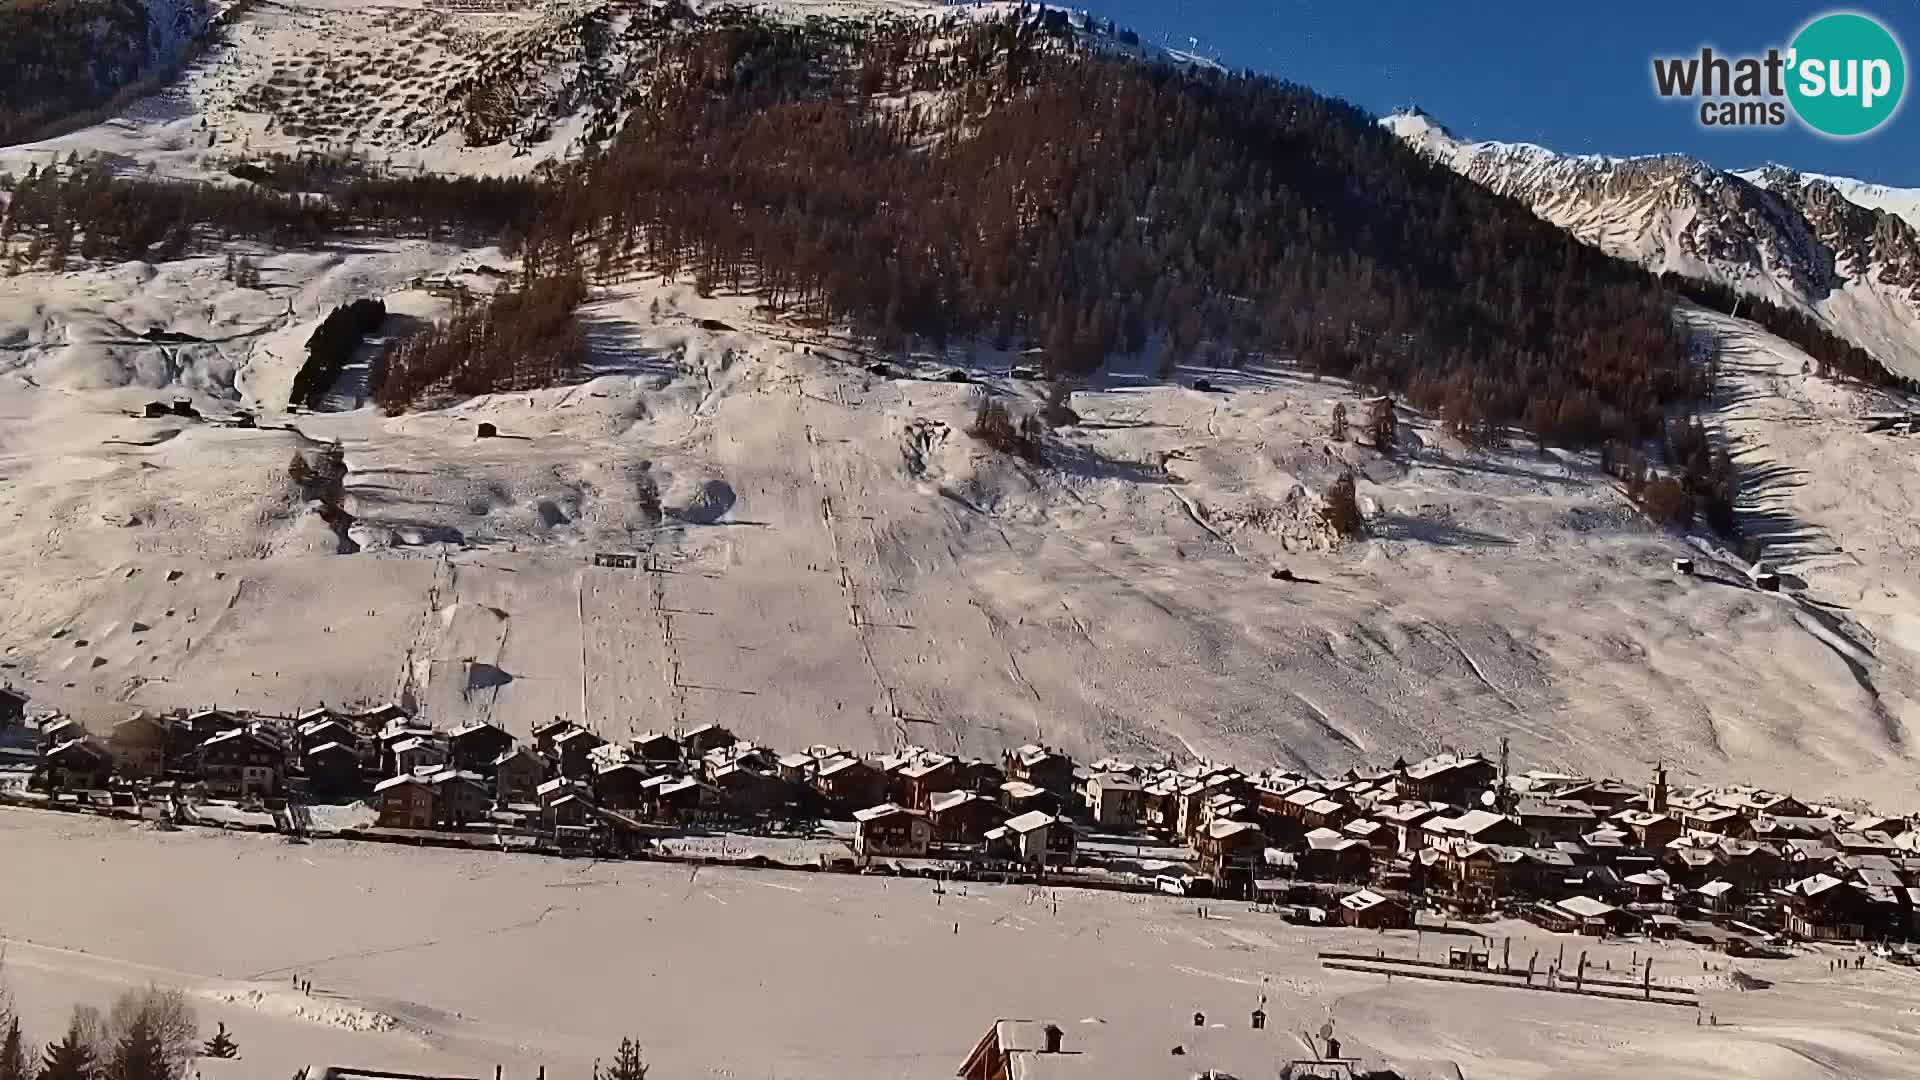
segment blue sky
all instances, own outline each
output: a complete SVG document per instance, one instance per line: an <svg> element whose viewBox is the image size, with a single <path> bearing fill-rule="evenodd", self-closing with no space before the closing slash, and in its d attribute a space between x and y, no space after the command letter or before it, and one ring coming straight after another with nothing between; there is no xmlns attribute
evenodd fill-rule
<svg viewBox="0 0 1920 1080"><path fill-rule="evenodd" d="M1416 103L1464 138L1538 142L1560 151L1617 154L1684 152L1731 169L1775 161L1806 171L1845 175L1896 186L1920 187L1920 87L1910 66L1907 100L1896 118L1869 136L1847 141L1826 140L1791 123L1784 129L1717 131L1698 126L1696 106L1655 97L1649 70L1652 56L1697 55L1702 44L1736 56L1784 45L1808 19L1834 9L1874 15L1901 38L1910 65L1920 65L1920 4L1912 0L1870 0L1834 5L1747 0L1604 0L1598 3L1405 0L1069 0L1150 39L1184 48L1189 37L1223 63L1288 78L1379 113Z"/></svg>

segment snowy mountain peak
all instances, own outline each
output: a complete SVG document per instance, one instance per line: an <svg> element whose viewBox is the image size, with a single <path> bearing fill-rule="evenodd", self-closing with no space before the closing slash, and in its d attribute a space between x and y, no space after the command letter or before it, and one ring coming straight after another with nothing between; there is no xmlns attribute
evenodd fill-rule
<svg viewBox="0 0 1920 1080"><path fill-rule="evenodd" d="M1520 199L1543 218L1568 230L1584 242L1658 272L1672 271L1720 283L1822 317L1837 332L1909 376L1920 375L1920 208L1920 192L1884 188L1847 178L1805 174L1777 163L1733 173L1681 154L1626 157L1563 154L1534 144L1462 141L1425 113L1410 109L1381 119L1381 125L1415 149L1491 190Z"/></svg>

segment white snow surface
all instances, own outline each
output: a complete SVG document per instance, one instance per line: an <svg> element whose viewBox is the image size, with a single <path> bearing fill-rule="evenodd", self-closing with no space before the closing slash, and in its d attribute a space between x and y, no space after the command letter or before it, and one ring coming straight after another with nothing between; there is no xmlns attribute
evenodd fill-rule
<svg viewBox="0 0 1920 1080"><path fill-rule="evenodd" d="M950 1076L997 1017L1057 1021L1070 1051L1105 1048L1100 1075L1120 1080L1184 1080L1218 1048L1249 1037L1247 1015L1265 995L1270 1055L1297 1053L1296 1034L1333 1023L1346 1053L1418 1078L1753 1080L1904 1080L1920 1047L1920 982L1879 960L1853 971L1853 951L1815 949L1788 961L1734 960L1681 943L1556 937L1522 922L1480 926L1492 951L1517 965L1585 952L1595 977L1630 981L1629 966L1651 954L1653 982L1697 989L1701 1010L1397 979L1320 968L1314 953L1325 949L1438 959L1445 947L1481 943L1470 936L1298 928L1243 904L1212 903L1206 919L1184 898L951 884L936 898L928 881L547 859L321 841L293 847L274 837L201 831L151 832L100 819L0 809L9 873L0 877L8 978L29 1038L54 1038L74 1001L106 1006L117 992L154 983L186 990L206 1030L223 1021L241 1047L239 1062L205 1062L207 1075L286 1076L311 1062L434 1075L586 1076L628 1036L640 1041L654 1076L936 1080ZM312 980L312 996L292 990L294 977ZM127 881L171 883L130 893Z"/></svg>

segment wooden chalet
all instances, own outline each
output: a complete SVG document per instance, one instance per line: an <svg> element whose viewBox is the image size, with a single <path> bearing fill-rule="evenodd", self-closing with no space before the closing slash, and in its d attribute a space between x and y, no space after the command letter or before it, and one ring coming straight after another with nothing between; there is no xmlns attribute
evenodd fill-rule
<svg viewBox="0 0 1920 1080"><path fill-rule="evenodd" d="M106 748L113 759L116 774L127 779L157 779L165 774L172 740L170 725L165 721L141 710L115 724L107 739Z"/></svg>
<svg viewBox="0 0 1920 1080"><path fill-rule="evenodd" d="M96 790L105 788L113 766L111 755L107 749L88 737L66 739L45 753L43 763L48 791Z"/></svg>
<svg viewBox="0 0 1920 1080"><path fill-rule="evenodd" d="M591 776L595 765L593 754L596 749L605 745L605 741L584 728L571 727L553 739L554 753L562 775L584 779Z"/></svg>
<svg viewBox="0 0 1920 1080"><path fill-rule="evenodd" d="M605 763L595 768L591 781L591 788L594 800L598 806L621 810L639 810L644 806L646 789L642 787L647 777L645 770L637 765L629 763Z"/></svg>
<svg viewBox="0 0 1920 1080"><path fill-rule="evenodd" d="M975 845L984 843L987 832L1005 823L1009 816L1006 810L992 799L973 791L951 791L934 795L930 801L929 814L936 842L958 845Z"/></svg>
<svg viewBox="0 0 1920 1080"><path fill-rule="evenodd" d="M1095 773L1088 780L1086 786L1088 807L1096 824L1106 828L1128 830L1137 828L1141 822L1145 807L1144 786L1136 777L1122 773Z"/></svg>
<svg viewBox="0 0 1920 1080"><path fill-rule="evenodd" d="M436 821L436 793L432 784L422 777L406 774L385 779L377 783L374 790L374 804L380 826L388 828L417 829L431 829Z"/></svg>
<svg viewBox="0 0 1920 1080"><path fill-rule="evenodd" d="M842 756L821 763L814 777L815 788L829 809L844 814L850 814L852 810L874 805L885 798L886 776L869 762L850 756Z"/></svg>
<svg viewBox="0 0 1920 1080"><path fill-rule="evenodd" d="M1041 811L1034 811L1011 818L997 830L989 830L989 841L992 833L1004 830L1003 837L1013 859L1030 868L1040 870L1073 864L1077 850L1078 834L1070 822L1063 817Z"/></svg>
<svg viewBox="0 0 1920 1080"><path fill-rule="evenodd" d="M210 793L230 797L253 795L272 797L282 793L286 758L284 749L277 740L258 730L248 727L226 729L203 742L195 753L201 779Z"/></svg>
<svg viewBox="0 0 1920 1080"><path fill-rule="evenodd" d="M1342 898L1339 902L1341 921L1346 925L1358 928L1378 930L1412 928L1415 920L1413 909L1407 902L1369 889L1363 889Z"/></svg>
<svg viewBox="0 0 1920 1080"><path fill-rule="evenodd" d="M854 814L856 826L854 849L856 855L865 856L924 857L928 852L933 832L933 825L925 812L904 807L891 802L859 811Z"/></svg>
<svg viewBox="0 0 1920 1080"><path fill-rule="evenodd" d="M1196 839L1199 871L1211 880L1216 894L1230 897L1250 895L1251 883L1266 847L1266 838L1259 826L1249 822L1222 819L1210 823Z"/></svg>
<svg viewBox="0 0 1920 1080"><path fill-rule="evenodd" d="M1074 783L1074 767L1072 759L1066 755L1038 745L1028 744L1005 752L1003 771L1008 780L1019 781L1062 795L1070 794Z"/></svg>
<svg viewBox="0 0 1920 1080"><path fill-rule="evenodd" d="M679 764L682 759L682 748L678 740L665 733L649 731L631 740L632 757L652 767L666 767Z"/></svg>
<svg viewBox="0 0 1920 1080"><path fill-rule="evenodd" d="M455 769L480 771L488 769L493 761L513 747L515 742L512 736L502 729L489 723L475 722L457 729L448 736L448 761Z"/></svg>
<svg viewBox="0 0 1920 1080"><path fill-rule="evenodd" d="M306 778L309 792L323 796L341 796L362 790L363 778L360 758L353 748L338 742L329 742L307 749L301 756L302 768Z"/></svg>
<svg viewBox="0 0 1920 1080"><path fill-rule="evenodd" d="M717 724L708 723L684 731L678 740L688 760L701 758L714 750L732 746L738 741L736 736L726 728Z"/></svg>
<svg viewBox="0 0 1920 1080"><path fill-rule="evenodd" d="M516 747L497 756L488 764L494 780L494 797L497 804L502 806L530 802L535 799L538 786L547 781L548 761L527 747Z"/></svg>

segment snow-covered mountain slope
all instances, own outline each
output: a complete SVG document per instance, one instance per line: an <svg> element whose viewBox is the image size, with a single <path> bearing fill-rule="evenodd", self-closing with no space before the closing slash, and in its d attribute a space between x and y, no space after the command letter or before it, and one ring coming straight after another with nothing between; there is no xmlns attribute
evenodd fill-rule
<svg viewBox="0 0 1920 1080"><path fill-rule="evenodd" d="M1920 377L1920 236L1911 215L1920 194L1804 174L1773 166L1742 173L1725 172L1681 155L1628 158L1561 154L1537 145L1462 140L1418 110L1396 113L1381 122L1413 147L1482 185L1525 202L1538 214L1606 252L1638 262L1657 272L1670 270L1719 282L1824 317L1837 333L1874 353L1885 365L1912 377Z"/></svg>
<svg viewBox="0 0 1920 1080"><path fill-rule="evenodd" d="M657 39L674 16L665 4L608 0L278 0L239 11L222 28L222 40L165 90L110 122L32 145L0 151L0 166L16 171L68 152L116 154L177 178L224 180L232 161L267 154L354 154L404 170L495 175L518 173L577 154L592 140L606 138L646 85ZM952 7L929 0L764 0L734 4L696 3L693 8L750 7L789 21L894 18L986 19L1006 16L1019 5L993 2ZM1103 51L1190 66L1219 68L1206 57L1156 46L1081 13L1058 9L1060 16ZM197 0L151 0L154 5L188 5Z"/></svg>
<svg viewBox="0 0 1920 1080"><path fill-rule="evenodd" d="M1222 393L1115 375L1074 395L1085 423L1058 433L1046 467L997 456L965 433L982 390L938 378L957 358L891 359L905 378L871 376L858 349L761 320L749 298L703 298L681 284L629 280L598 290L584 311L596 377L572 387L482 398L415 415L279 413L306 334L333 303L381 294L399 318L434 318L446 302L410 283L448 274L481 289L500 256L414 242L260 256L270 294L224 282L217 257L78 274L24 273L0 282L0 671L47 702L100 710L215 702L275 709L410 695L442 726L482 717L521 733L556 714L580 717L607 733L718 720L763 743L883 748L905 741L982 754L1035 738L1085 753L1176 754L1327 768L1509 737L1522 763L1637 775L1657 757L1704 779L1748 779L1810 795L1865 794L1906 810L1920 772L1920 556L1910 509L1920 497L1914 439L1865 433L1857 419L1880 399L1801 374L1804 356L1740 321L1693 312L1737 360L1719 420L1753 480L1743 513L1805 598L1747 589L1736 559L1703 556L1700 579L1674 579L1667 563L1693 548L1644 522L1587 458L1466 450L1421 416L1406 416L1398 459L1326 435L1334 402L1363 414L1353 389L1280 371L1202 371ZM1376 535L1329 552L1310 542L1316 494L1351 466ZM289 458L338 439L345 453L347 529L334 528L289 480ZM259 411L259 429L127 415L179 387L216 421L242 405ZM596 550L646 550L656 571L594 569ZM987 382L1020 409L1035 408L1033 385L988 373ZM157 326L185 343L158 348L141 336ZM480 420L518 438L476 441Z"/></svg>

